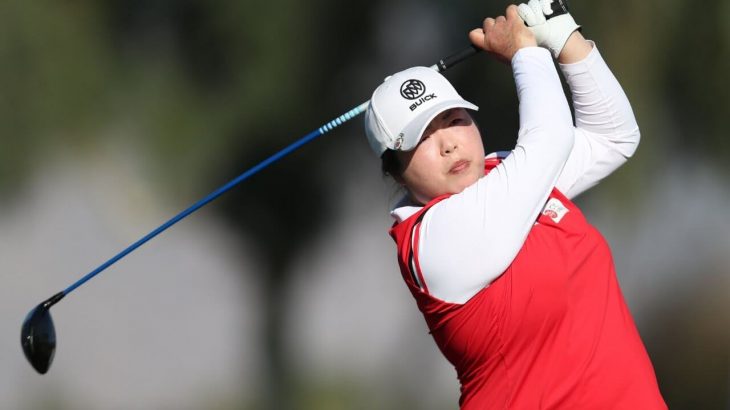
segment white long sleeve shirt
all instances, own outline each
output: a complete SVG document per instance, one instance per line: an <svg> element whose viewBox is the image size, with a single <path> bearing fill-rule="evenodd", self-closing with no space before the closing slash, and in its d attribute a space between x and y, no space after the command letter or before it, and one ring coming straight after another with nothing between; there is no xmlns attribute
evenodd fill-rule
<svg viewBox="0 0 730 410"><path fill-rule="evenodd" d="M592 187L624 163L634 153L639 141L639 131L628 100L595 46L585 59L577 63L560 66L571 92L575 114L575 126L550 53L546 50L534 47L520 49L513 57L512 66L519 99L520 126L516 146L497 167L465 190L433 206L425 215L420 226L419 261L421 272L432 296L451 303L464 303L503 273L518 253L553 187L572 198ZM404 200L390 213L399 223L417 212L421 207Z"/></svg>

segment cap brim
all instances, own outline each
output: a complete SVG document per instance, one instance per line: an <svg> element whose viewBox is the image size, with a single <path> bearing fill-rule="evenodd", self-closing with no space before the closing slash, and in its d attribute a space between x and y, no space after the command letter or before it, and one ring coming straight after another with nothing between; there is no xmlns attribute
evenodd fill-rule
<svg viewBox="0 0 730 410"><path fill-rule="evenodd" d="M441 113L449 109L456 108L463 108L478 111L479 107L461 98L457 100L449 100L441 102L430 107L413 120L402 130L403 138L402 143L398 150L405 151L409 151L415 148L418 144L424 132L433 119Z"/></svg>

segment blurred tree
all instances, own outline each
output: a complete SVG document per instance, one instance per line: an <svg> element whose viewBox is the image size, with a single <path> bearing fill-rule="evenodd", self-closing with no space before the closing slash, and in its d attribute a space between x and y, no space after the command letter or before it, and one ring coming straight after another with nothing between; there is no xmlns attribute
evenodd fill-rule
<svg viewBox="0 0 730 410"><path fill-rule="evenodd" d="M0 6L0 141L2 145L0 152L0 189L20 188L37 152L72 146L83 150L83 136L96 125L95 118L102 114L109 101L104 92L111 68L107 64L106 56L108 51L99 32L94 8L78 3L4 1Z"/></svg>
<svg viewBox="0 0 730 410"><path fill-rule="evenodd" d="M664 92L657 93L669 107L673 125L682 141L675 141L675 147L694 152L714 159L717 165L730 169L730 144L726 122L730 108L726 98L730 93L730 32L727 25L727 20L730 16L730 7L726 0L711 0L702 3L703 12L696 17L702 21L697 24L686 25L686 20L697 13L696 4L688 2L682 2L676 5L676 19L670 23L674 29L667 31L666 48L662 60L668 64L663 64L658 72L661 77L661 87Z"/></svg>
<svg viewBox="0 0 730 410"><path fill-rule="evenodd" d="M258 162L309 131L348 109L334 104L331 96L338 91L324 87L332 70L358 53L352 45L368 37L366 14L354 8L327 7L323 2L310 2L304 9L290 8L291 15L276 14L266 23L279 28L270 41L270 49L262 50L262 59L252 60L248 64L262 64L266 67L257 79L259 86L266 83L256 119L240 122L235 138L238 143L228 154L228 165L221 170L229 175ZM326 195L328 179L323 176L324 166L333 151L322 141L307 146L253 178L224 201L223 210L227 218L254 242L266 269L262 271L265 297L264 348L269 366L264 408L298 408L294 396L298 383L284 361L284 313L287 309L286 293L293 261L317 235L333 211L328 207L334 202ZM298 34L309 30L314 31L309 37ZM247 111L249 106L241 106L240 110ZM338 36L327 36L335 31ZM353 100L353 105L361 101Z"/></svg>
<svg viewBox="0 0 730 410"><path fill-rule="evenodd" d="M651 317L652 326L644 331L646 343L653 347L651 352L661 390L670 409L719 409L728 406L728 384L730 357L730 320L727 313L730 309L730 301L727 296L730 289L730 278L726 272L717 272L710 276L714 280L695 283L693 287L683 288L671 296L673 303L655 307Z"/></svg>

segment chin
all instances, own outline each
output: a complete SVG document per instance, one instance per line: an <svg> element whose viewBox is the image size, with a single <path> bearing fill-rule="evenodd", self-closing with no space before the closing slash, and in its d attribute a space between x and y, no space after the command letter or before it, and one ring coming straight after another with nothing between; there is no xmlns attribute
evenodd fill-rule
<svg viewBox="0 0 730 410"><path fill-rule="evenodd" d="M473 182L460 184L453 189L453 194L457 194L462 192L466 189L472 185L477 181L475 179Z"/></svg>
<svg viewBox="0 0 730 410"><path fill-rule="evenodd" d="M464 187L462 190L476 183L483 175L483 168L478 168L473 172L468 175L465 176L466 179Z"/></svg>

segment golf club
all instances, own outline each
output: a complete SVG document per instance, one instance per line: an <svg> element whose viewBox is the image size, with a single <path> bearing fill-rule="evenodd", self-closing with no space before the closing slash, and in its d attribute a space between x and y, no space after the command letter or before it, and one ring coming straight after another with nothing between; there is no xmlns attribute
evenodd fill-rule
<svg viewBox="0 0 730 410"><path fill-rule="evenodd" d="M53 360L56 346L56 337L55 330L49 309L67 295L80 286L148 241L197 210L204 206L243 181L302 146L366 111L370 101L366 101L349 111L308 134L259 163L189 207L123 250L64 290L54 295L41 303L28 313L21 328L21 344L25 355L34 369L41 374L46 374ZM441 72L477 53L478 48L470 46L441 60L430 68Z"/></svg>

